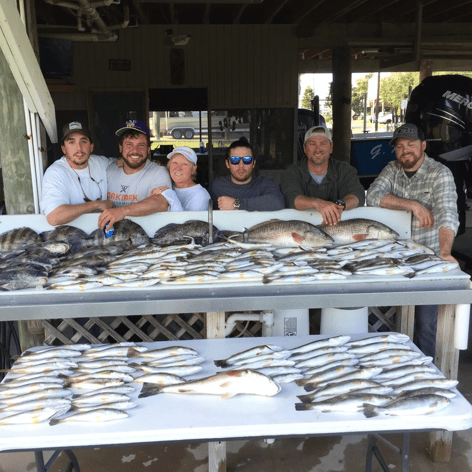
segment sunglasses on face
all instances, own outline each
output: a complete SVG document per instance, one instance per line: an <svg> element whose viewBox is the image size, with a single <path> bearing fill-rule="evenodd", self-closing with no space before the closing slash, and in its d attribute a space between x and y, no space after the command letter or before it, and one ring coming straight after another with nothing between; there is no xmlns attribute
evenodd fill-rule
<svg viewBox="0 0 472 472"><path fill-rule="evenodd" d="M232 157L229 157L229 160L232 165L239 165L239 164L242 158L244 165L250 165L252 164L254 159L253 156L247 156L241 157L236 156Z"/></svg>

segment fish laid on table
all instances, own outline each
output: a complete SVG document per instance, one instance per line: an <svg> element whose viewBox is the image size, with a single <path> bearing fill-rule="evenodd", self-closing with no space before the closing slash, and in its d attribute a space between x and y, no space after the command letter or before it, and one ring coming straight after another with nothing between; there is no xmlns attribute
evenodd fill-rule
<svg viewBox="0 0 472 472"><path fill-rule="evenodd" d="M276 246L299 246L311 248L329 244L333 239L321 229L307 222L298 220L292 220L286 221L274 219L266 222L260 223L249 228L238 238L243 238L244 242L255 243L270 243Z"/></svg>
<svg viewBox="0 0 472 472"><path fill-rule="evenodd" d="M341 335L339 336L335 336L315 341L302 345L296 347L291 349L292 355L303 353L325 347L334 346L340 346L346 344L352 337L345 335Z"/></svg>
<svg viewBox="0 0 472 472"><path fill-rule="evenodd" d="M166 245L179 244L187 242L191 239L197 244L204 246L209 245L209 226L208 222L197 220L190 220L181 224L171 223L157 230L152 239L152 243L158 245ZM223 240L223 234L213 225L213 241L218 242Z"/></svg>
<svg viewBox="0 0 472 472"><path fill-rule="evenodd" d="M323 401L306 403L295 403L295 407L297 411L316 410L323 412L335 412L339 411L354 412L361 410L366 403L378 406L382 406L392 401L393 397L386 395L359 393L351 393L349 394L339 395Z"/></svg>
<svg viewBox="0 0 472 472"><path fill-rule="evenodd" d="M53 407L44 407L44 408L16 413L12 415L0 418L0 425L30 424L36 424L42 422L48 421L55 416L64 414L68 411L69 407L64 408L59 410Z"/></svg>
<svg viewBox="0 0 472 472"><path fill-rule="evenodd" d="M72 400L73 405L84 406L97 405L114 402L129 401L130 397L126 394L122 394L114 392L109 392L107 393L97 393L88 395L84 395L74 396Z"/></svg>
<svg viewBox="0 0 472 472"><path fill-rule="evenodd" d="M145 374L134 379L134 382L139 383L146 383L150 384L161 385L161 386L182 383L187 381L182 377L175 375L163 373L157 373L153 374Z"/></svg>
<svg viewBox="0 0 472 472"><path fill-rule="evenodd" d="M200 365L192 365L170 366L165 367L159 366L154 366L142 364L138 367L146 373L150 374L163 373L180 376L184 376L182 377L193 375L203 370L203 367Z"/></svg>
<svg viewBox="0 0 472 472"><path fill-rule="evenodd" d="M244 360L251 359L256 359L262 356L273 353L283 351L282 347L277 346L273 345L260 345L237 353L232 355L225 359L214 360L214 364L218 367L228 367L233 365Z"/></svg>
<svg viewBox="0 0 472 472"><path fill-rule="evenodd" d="M398 395L407 391L421 389L419 388L431 387L444 388L448 389L456 387L459 381L452 379L440 378L438 379L423 379L411 381L398 386L393 390L394 395Z"/></svg>
<svg viewBox="0 0 472 472"><path fill-rule="evenodd" d="M248 369L244 370L239 370L223 372L204 378L188 381L181 384L169 385L161 387L153 385L149 388L148 384L143 384L143 389L139 396L139 398L162 393L190 394L200 394L219 395L222 399L227 399L239 394L244 394L268 396L273 396L280 392L281 388L279 384L269 377L256 371Z"/></svg>
<svg viewBox="0 0 472 472"><path fill-rule="evenodd" d="M0 251L5 251L22 248L36 246L42 243L42 239L40 235L35 231L30 228L26 227L14 229L0 234Z"/></svg>
<svg viewBox="0 0 472 472"><path fill-rule="evenodd" d="M51 419L49 423L51 426L66 422L105 422L110 421L121 420L129 417L129 415L123 410L116 409L112 408L98 408L87 412L73 414L73 415L62 418L55 418Z"/></svg>
<svg viewBox="0 0 472 472"><path fill-rule="evenodd" d="M312 391L316 389L325 387L329 385L333 385L337 383L344 382L349 380L366 379L373 379L376 375L382 371L382 368L363 368L357 369L351 372L347 372L337 377L316 383L306 383L304 387L306 391Z"/></svg>
<svg viewBox="0 0 472 472"><path fill-rule="evenodd" d="M443 410L445 408L451 403L451 400L441 395L428 394L422 395L398 398L382 406L377 406L366 403L364 406L364 415L368 418L377 416L380 414L384 414L394 416L401 416L422 415L432 413Z"/></svg>
<svg viewBox="0 0 472 472"><path fill-rule="evenodd" d="M343 220L334 225L319 225L318 227L328 234L338 243L346 243L358 241L366 239L385 239L398 238L399 234L388 226L382 223L373 220L360 218L355 218L348 220Z"/></svg>
<svg viewBox="0 0 472 472"><path fill-rule="evenodd" d="M365 379L355 379L353 380L347 380L342 382L331 384L326 385L325 387L319 388L312 393L311 394L298 396L298 397L302 402L311 401L318 397L322 397L328 395L339 395L344 394L358 390L363 390L367 388L380 386L382 385L371 380Z"/></svg>

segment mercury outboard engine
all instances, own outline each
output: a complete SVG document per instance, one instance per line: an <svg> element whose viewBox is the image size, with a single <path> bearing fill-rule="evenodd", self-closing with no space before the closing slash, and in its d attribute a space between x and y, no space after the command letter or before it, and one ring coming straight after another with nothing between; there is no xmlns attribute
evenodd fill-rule
<svg viewBox="0 0 472 472"><path fill-rule="evenodd" d="M472 148L472 79L468 77L459 75L428 76L412 91L406 111L405 122L415 124L423 130L427 144L426 151L427 155L439 161L448 167L453 173L456 185L458 197L458 208L460 224L458 234L465 233L465 218L466 202L465 189L470 188Z"/></svg>

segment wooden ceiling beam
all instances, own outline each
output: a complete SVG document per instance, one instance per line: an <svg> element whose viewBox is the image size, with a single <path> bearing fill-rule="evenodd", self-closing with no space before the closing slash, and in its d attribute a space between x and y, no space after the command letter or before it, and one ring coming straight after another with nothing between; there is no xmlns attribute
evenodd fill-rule
<svg viewBox="0 0 472 472"><path fill-rule="evenodd" d="M287 4L289 0L282 0L276 8L268 15L264 21L264 24L271 24L276 15L278 14L283 7Z"/></svg>

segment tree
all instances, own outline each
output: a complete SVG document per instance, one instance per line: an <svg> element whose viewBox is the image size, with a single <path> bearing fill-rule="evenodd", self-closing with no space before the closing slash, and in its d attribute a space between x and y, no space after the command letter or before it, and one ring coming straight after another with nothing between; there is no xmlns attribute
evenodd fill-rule
<svg viewBox="0 0 472 472"><path fill-rule="evenodd" d="M314 98L314 92L312 88L308 86L305 90L302 100L301 104L302 108L303 108L311 110L312 108L312 101Z"/></svg>
<svg viewBox="0 0 472 472"><path fill-rule="evenodd" d="M356 82L356 86L352 90L352 110L356 113L361 115L364 111L364 98L367 92L368 88L368 83L369 79L374 75L372 73L360 78Z"/></svg>
<svg viewBox="0 0 472 472"><path fill-rule="evenodd" d="M380 88L380 99L384 107L389 109L389 110L395 107L400 107L402 100L408 98L410 86L413 88L419 84L419 72L397 72L389 74L387 77L381 79Z"/></svg>

